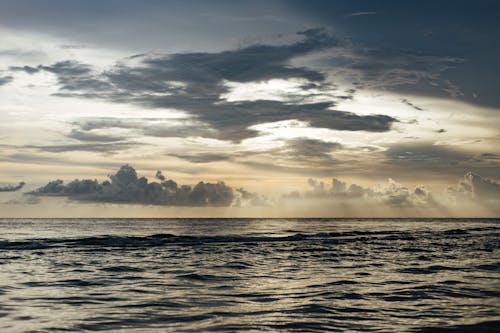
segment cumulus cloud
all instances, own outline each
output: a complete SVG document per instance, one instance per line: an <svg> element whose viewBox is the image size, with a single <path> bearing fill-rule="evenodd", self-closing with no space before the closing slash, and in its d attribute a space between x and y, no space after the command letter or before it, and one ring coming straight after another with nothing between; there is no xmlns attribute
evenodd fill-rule
<svg viewBox="0 0 500 333"><path fill-rule="evenodd" d="M453 194L464 196L474 199L481 200L500 200L500 184L491 179L485 178L479 175L472 172L468 172L459 182L456 188L450 188L449 191Z"/></svg>
<svg viewBox="0 0 500 333"><path fill-rule="evenodd" d="M435 206L437 203L431 193L422 185L417 186L414 188L409 188L391 179L389 179L387 184L381 185L372 189L370 195L380 201L391 206L406 207L421 206Z"/></svg>
<svg viewBox="0 0 500 333"><path fill-rule="evenodd" d="M386 217L393 216L397 217L404 216L462 216L497 216L500 212L500 182L486 178L468 171L460 180L456 186L431 191L423 184L410 187L399 183L390 178L386 182L377 184L369 187L347 182L334 178L331 183L310 178L307 182L310 189L303 192L296 191L282 196L280 204L285 207L301 207L308 210L310 215L314 215L317 211L323 216L375 216Z"/></svg>
<svg viewBox="0 0 500 333"><path fill-rule="evenodd" d="M234 206L239 207L265 206L268 206L274 203L269 197L245 190L244 188L237 188L235 191L235 197Z"/></svg>
<svg viewBox="0 0 500 333"><path fill-rule="evenodd" d="M297 191L279 196L251 192L243 188L234 189L221 182L214 183L198 182L195 186L181 185L167 177L159 170L155 174L156 181L149 182L147 178L138 176L134 168L125 164L107 180L101 182L90 179L74 180L65 184L62 180L49 181L46 185L26 194L34 197L52 196L65 197L73 200L106 203L127 203L170 206L219 206L248 207L263 206L273 209L277 207L292 207L300 209L314 206L324 214L349 212L357 216L366 211L381 216L390 216L395 212L403 212L415 216L447 216L459 206L461 215L474 214L492 215L497 213L500 200L500 183L470 172L465 175L456 186L449 188L445 191L432 193L423 184L411 187L401 184L390 178L386 182L367 187L354 183L350 183L334 178L329 183L311 178L306 181L311 189L303 192Z"/></svg>
<svg viewBox="0 0 500 333"><path fill-rule="evenodd" d="M308 183L312 190L305 193L304 197L314 198L315 197L330 198L334 201L345 201L354 200L361 205L365 202L386 205L393 207L425 207L438 205L431 193L423 186L419 186L412 188L407 187L389 178L387 183L379 184L372 187L364 187L357 184L349 184L338 179L334 178L329 186L323 182L313 179L309 179Z"/></svg>
<svg viewBox="0 0 500 333"><path fill-rule="evenodd" d="M25 184L25 182L21 182L17 185L11 185L0 187L0 192L14 192L20 190Z"/></svg>
<svg viewBox="0 0 500 333"><path fill-rule="evenodd" d="M38 196L61 196L76 200L85 201L117 203L131 203L172 206L230 206L235 198L233 189L222 182L212 183L198 182L195 186L185 185L178 185L175 181L168 179L158 170L155 177L162 182L149 182L147 178L138 176L134 168L128 165L123 165L114 175L110 175L108 180L101 182L89 179L74 180L66 184L61 180L55 180L27 194Z"/></svg>

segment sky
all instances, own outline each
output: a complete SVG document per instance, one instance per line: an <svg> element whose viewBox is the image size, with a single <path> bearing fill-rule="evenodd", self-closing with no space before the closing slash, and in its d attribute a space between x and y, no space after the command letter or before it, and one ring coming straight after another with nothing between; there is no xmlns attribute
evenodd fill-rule
<svg viewBox="0 0 500 333"><path fill-rule="evenodd" d="M160 1L98 0L77 1L47 0L1 0L0 11L0 217L186 217L193 216L256 217L336 217L500 216L500 33L498 1L356 1L280 1Z"/></svg>

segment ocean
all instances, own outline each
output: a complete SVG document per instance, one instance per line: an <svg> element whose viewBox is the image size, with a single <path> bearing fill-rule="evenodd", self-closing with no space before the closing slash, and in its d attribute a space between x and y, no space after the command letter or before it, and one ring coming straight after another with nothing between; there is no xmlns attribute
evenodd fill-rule
<svg viewBox="0 0 500 333"><path fill-rule="evenodd" d="M131 332L500 332L500 219L0 219L0 332L66 332L89 331Z"/></svg>

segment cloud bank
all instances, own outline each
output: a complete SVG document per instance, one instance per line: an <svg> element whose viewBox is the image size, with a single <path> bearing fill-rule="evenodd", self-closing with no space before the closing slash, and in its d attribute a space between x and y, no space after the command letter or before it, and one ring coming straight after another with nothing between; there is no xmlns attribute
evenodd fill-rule
<svg viewBox="0 0 500 333"><path fill-rule="evenodd" d="M232 189L223 182L212 183L200 182L193 186L177 184L174 180L167 178L160 170L155 173L155 181L149 182L147 178L138 176L134 168L125 164L107 180L100 182L90 179L74 180L66 184L61 180L51 181L44 186L25 194L37 197L50 196L63 197L82 202L113 203L171 206L208 207L225 207L246 208L259 207L262 212L279 209L292 214L303 212L309 216L361 216L365 213L380 217L401 216L472 216L493 216L500 213L500 183L469 171L456 185L439 192L432 193L423 185L408 187L389 178L387 182L368 187L334 178L328 183L310 178L307 182L310 189L302 192L292 192L279 197L254 193L241 188ZM11 186L8 190L13 191L15 187Z"/></svg>
<svg viewBox="0 0 500 333"><path fill-rule="evenodd" d="M293 192L283 195L279 203L284 207L293 207L306 216L379 217L400 217L404 216L417 217L464 217L468 216L481 217L491 217L500 215L500 184L493 180L482 177L469 171L456 185L432 193L423 184L410 187L399 183L389 178L387 182L368 187L349 183L333 178L330 184L311 178L307 181L311 190L300 192Z"/></svg>
<svg viewBox="0 0 500 333"><path fill-rule="evenodd" d="M363 201L377 203L394 207L432 207L438 205L432 194L422 185L411 188L405 186L389 178L387 183L378 185L371 187L364 187L357 184L347 184L346 182L333 178L330 186L313 179L309 179L308 183L312 190L304 193L302 197L309 198L329 198L336 201L355 200L360 203Z"/></svg>
<svg viewBox="0 0 500 333"><path fill-rule="evenodd" d="M175 181L168 179L158 170L156 177L161 182L149 182L147 178L138 176L134 168L128 165L123 165L114 175L110 175L109 179L100 183L96 180L86 179L80 180L76 179L66 184L61 180L51 181L46 185L28 193L29 195L44 196L61 196L76 200L109 203L132 203L154 205L177 206L230 206L236 197L232 188L222 182L212 183L199 182L195 186L185 185L178 185Z"/></svg>

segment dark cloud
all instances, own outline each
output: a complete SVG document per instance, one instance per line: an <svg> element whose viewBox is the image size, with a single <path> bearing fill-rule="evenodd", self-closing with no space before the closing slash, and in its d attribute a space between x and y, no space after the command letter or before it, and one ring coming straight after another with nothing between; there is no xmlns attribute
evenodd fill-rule
<svg viewBox="0 0 500 333"><path fill-rule="evenodd" d="M17 185L12 185L0 187L0 192L14 192L19 190L26 184L23 182L21 182Z"/></svg>
<svg viewBox="0 0 500 333"><path fill-rule="evenodd" d="M233 190L222 182L214 183L199 182L195 186L179 185L173 180L166 180L160 171L155 175L161 182L148 182L148 178L138 176L134 168L128 165L124 165L113 175L109 176L109 180L100 183L96 180L86 179L72 181L66 184L61 180L52 181L28 194L40 196L61 196L76 200L85 201L117 203L130 203L175 206L230 206L235 198Z"/></svg>
<svg viewBox="0 0 500 333"><path fill-rule="evenodd" d="M325 72L331 73L332 77L339 76L350 81L355 87L388 90L396 90L403 93L453 97L458 97L463 95L459 87L449 80L444 78L442 74L464 62L462 58L402 50L379 48L365 48L348 46L337 48L334 52L321 55L311 61L317 65L312 68L318 68Z"/></svg>
<svg viewBox="0 0 500 333"><path fill-rule="evenodd" d="M166 179L167 178L163 175L161 170L158 170L155 175L155 178L161 181L165 181Z"/></svg>
<svg viewBox="0 0 500 333"><path fill-rule="evenodd" d="M67 91L93 90L97 91L100 89L109 89L110 85L99 77L97 72L96 74L90 65L80 63L76 61L69 60L57 62L51 65L39 65L35 67L31 66L13 66L9 67L9 70L14 71L23 71L29 74L34 74L43 71L49 72L55 74L62 90Z"/></svg>
<svg viewBox="0 0 500 333"><path fill-rule="evenodd" d="M92 152L109 153L113 153L122 150L128 149L136 145L135 143L127 142L112 142L108 143L91 143L73 144L51 145L39 146L35 145L31 145L23 146L23 148L36 149L42 151L56 153L75 151L85 151Z"/></svg>
<svg viewBox="0 0 500 333"><path fill-rule="evenodd" d="M133 129L140 128L145 125L144 121L135 119L128 119L106 118L95 118L91 119L87 119L80 121L74 122L72 125L79 126L81 130L90 131L96 129L121 128L128 129Z"/></svg>
<svg viewBox="0 0 500 333"><path fill-rule="evenodd" d="M405 104L409 106L418 111L422 111L424 110L420 107L412 103L409 100L405 99L400 100Z"/></svg>
<svg viewBox="0 0 500 333"><path fill-rule="evenodd" d="M334 162L334 159L330 153L343 147L339 143L333 142L328 142L314 139L302 138L295 138L297 139L288 140L285 148L279 153L293 159L304 160L310 163L315 163L326 164Z"/></svg>
<svg viewBox="0 0 500 333"><path fill-rule="evenodd" d="M210 137L214 136L215 131L211 129L207 126L195 121L183 119L170 119L164 120L155 118L153 119L142 118L144 119L126 118L119 119L113 118L92 118L73 122L72 125L80 128L73 131L82 132L82 135L96 135L91 132L95 130L112 129L125 129L135 131L139 134L147 136L158 137Z"/></svg>
<svg viewBox="0 0 500 333"><path fill-rule="evenodd" d="M424 50L437 55L454 54L469 60L459 68L447 71L440 82L443 86L433 90L427 85L426 91L430 93L445 89L448 81L457 82L470 102L498 107L500 98L496 91L500 68L498 64L499 49L496 45L499 38L498 24L499 4L493 0L475 2L461 1L445 4L438 2L415 3L404 1L397 2L385 0L369 5L355 1L314 1L313 6L307 1L290 1L283 5L276 5L282 1L221 2L209 3L203 1L185 2L156 2L152 5L125 1L117 12L115 2L87 1L80 3L25 1L4 1L0 2L0 22L13 31L29 30L58 36L75 44L84 44L110 49L146 50L167 48L202 49L218 50L228 47L228 43L237 43L235 36L255 36L282 35L311 23L335 28L340 36L348 38L356 43L373 49L385 47L388 54L401 50ZM410 75L413 63L409 61L408 66L399 66L387 72L387 76L393 78L399 75L398 70L403 70L406 77ZM384 82L383 71L379 71L380 81ZM444 9L447 14L445 18L441 13ZM475 91L479 98L471 97ZM160 31L169 33L150 33Z"/></svg>
<svg viewBox="0 0 500 333"><path fill-rule="evenodd" d="M343 147L338 143L300 137L288 140L284 140L282 146L266 150L240 150L228 152L205 152L169 154L172 156L194 163L210 163L220 161L226 161L257 170L264 170L274 172L285 172L304 175L308 175L323 176L331 174L337 162L332 154Z"/></svg>
<svg viewBox="0 0 500 333"><path fill-rule="evenodd" d="M125 139L124 137L98 134L87 131L81 131L73 129L67 136L67 137L81 141L88 142L113 142L120 141Z"/></svg>
<svg viewBox="0 0 500 333"><path fill-rule="evenodd" d="M13 79L13 77L11 76L0 76L0 86L10 83Z"/></svg>
<svg viewBox="0 0 500 333"><path fill-rule="evenodd" d="M327 110L328 103L319 103L304 105L285 105L279 102L271 101L258 101L256 102L235 104L232 111L224 106L220 106L218 115L203 115L204 119L217 129L212 129L203 123L188 121L181 122L175 121L168 121L162 122L157 120L115 119L106 118L80 121L72 123L84 131L89 131L94 129L119 128L137 130L144 135L158 137L207 137L238 142L246 138L257 136L258 132L245 127L263 123L291 119L304 120L314 127L350 131L360 131L383 132L389 130L396 119L386 115L376 115L360 116L350 112ZM223 114L222 110L227 108Z"/></svg>
<svg viewBox="0 0 500 333"><path fill-rule="evenodd" d="M29 74L33 74L37 73L42 70L40 66L36 67L30 66L11 66L10 65L9 70L14 71L23 71Z"/></svg>
<svg viewBox="0 0 500 333"><path fill-rule="evenodd" d="M224 161L231 160L234 156L234 155L218 153L202 153L198 154L170 154L170 156L173 156L181 159L186 160L192 163L208 163L220 161Z"/></svg>
<svg viewBox="0 0 500 333"><path fill-rule="evenodd" d="M422 167L423 163L428 165L433 164L444 166L455 165L463 162L468 161L472 158L473 154L463 152L454 147L425 144L403 144L401 145L396 145L391 147L385 152L390 161L396 161L405 164L413 164L418 167Z"/></svg>
<svg viewBox="0 0 500 333"><path fill-rule="evenodd" d="M97 73L94 73L91 66L74 61L61 61L49 66L39 65L38 68L56 75L62 91L80 91L84 90L97 92L106 89L110 89L110 84L100 78Z"/></svg>
<svg viewBox="0 0 500 333"><path fill-rule="evenodd" d="M479 162L485 162L500 163L500 154L490 153L480 153L482 154L475 155L473 159L474 161Z"/></svg>
<svg viewBox="0 0 500 333"><path fill-rule="evenodd" d="M261 123L295 119L309 122L310 126L352 131L388 131L396 119L383 115L361 116L351 113L333 109L337 101L352 97L349 92L331 96L329 101L323 102L307 101L317 95L309 87L314 86L315 90L334 89L333 85L325 81L323 72L291 64L291 60L298 57L337 46L339 42L336 38L322 29L310 29L297 33L302 39L294 43L282 45L255 45L235 50L215 53L181 53L165 55L141 54L120 62L108 70L100 73L95 73L90 66L72 61L59 62L49 66L39 65L37 69L53 73L57 76L61 90L55 95L69 97L97 98L119 103L132 103L151 108L172 108L182 110L188 113L201 125L178 130L171 128L152 128L143 129L146 134L157 136L185 136L193 132L199 135L238 142L246 138L257 136L259 133L248 128ZM274 79L291 79L302 79L309 83L301 88L308 94L296 103L267 100L229 102L221 97L230 90L224 83L228 81L241 83ZM29 73L34 68L21 68Z"/></svg>
<svg viewBox="0 0 500 333"><path fill-rule="evenodd" d="M206 126L200 124L196 124L187 122L155 122L151 124L145 124L137 127L143 135L147 136L158 137L213 137L215 132ZM226 129L226 135L229 135L228 129ZM231 136L235 138L235 135Z"/></svg>
<svg viewBox="0 0 500 333"><path fill-rule="evenodd" d="M482 161L481 168L481 172L488 176L498 173L498 166L495 162L486 160L470 149L466 150L462 147L458 145L436 145L428 143L407 143L403 144L395 144L383 152L381 163L376 166L376 170L380 175L384 175L389 170L405 180L410 180L415 177L422 177L427 178L431 176L437 181L441 181L445 180L451 182L468 171L478 166L478 160Z"/></svg>

